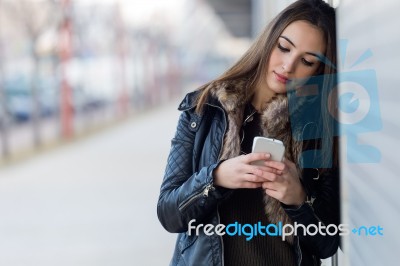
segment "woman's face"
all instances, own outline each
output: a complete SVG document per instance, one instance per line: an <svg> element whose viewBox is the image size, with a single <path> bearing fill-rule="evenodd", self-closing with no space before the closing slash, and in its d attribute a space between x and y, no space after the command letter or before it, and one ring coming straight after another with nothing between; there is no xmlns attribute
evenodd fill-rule
<svg viewBox="0 0 400 266"><path fill-rule="evenodd" d="M286 93L286 85L290 80L307 78L315 74L321 64L320 59L325 53L326 45L324 40L322 31L306 21L299 20L291 23L287 26L278 39L277 43L272 51L268 66L266 81L269 89L276 93Z"/></svg>

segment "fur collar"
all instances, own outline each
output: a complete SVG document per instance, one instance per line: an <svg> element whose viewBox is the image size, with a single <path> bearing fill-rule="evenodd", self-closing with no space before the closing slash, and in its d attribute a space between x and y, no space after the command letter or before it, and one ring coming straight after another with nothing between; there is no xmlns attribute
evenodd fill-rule
<svg viewBox="0 0 400 266"><path fill-rule="evenodd" d="M221 155L221 159L227 159L239 156L241 148L240 137L240 132L244 119L244 109L246 105L250 100L252 96L248 92L248 82L244 80L225 82L215 86L211 90L212 96L217 98L227 113L228 119L228 126L224 141ZM302 149L301 143L293 140L289 117L288 104L288 100L286 95L277 95L268 102L261 115L261 127L263 136L282 140L285 146L285 157L294 162L297 162ZM281 221L284 224L289 223L293 224L291 220L283 209L281 203L277 200L264 194L265 210L268 220L272 223L277 223ZM293 244L293 237L287 238L289 243Z"/></svg>

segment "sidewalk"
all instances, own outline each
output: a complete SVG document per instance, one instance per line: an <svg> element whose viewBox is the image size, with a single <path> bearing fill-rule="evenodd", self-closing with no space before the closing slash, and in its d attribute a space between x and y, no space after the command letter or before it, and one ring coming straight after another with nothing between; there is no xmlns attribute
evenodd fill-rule
<svg viewBox="0 0 400 266"><path fill-rule="evenodd" d="M62 266L145 265L168 265L172 252L176 236L165 231L157 220L156 203L171 139L175 130L179 114L176 110L177 103L172 104L136 117L125 123L96 135L39 155L23 162L0 169L0 265L15 266L19 265Z"/></svg>

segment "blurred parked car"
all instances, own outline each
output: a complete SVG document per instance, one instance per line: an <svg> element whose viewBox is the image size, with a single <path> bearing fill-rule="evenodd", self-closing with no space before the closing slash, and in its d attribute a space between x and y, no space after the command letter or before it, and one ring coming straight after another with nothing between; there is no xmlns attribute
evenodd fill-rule
<svg viewBox="0 0 400 266"><path fill-rule="evenodd" d="M6 108L14 121L19 122L27 121L32 118L33 106L32 86L30 79L24 76L19 76L11 79L5 80L4 85L5 90ZM39 78L36 85L39 107L39 116L44 117L54 115L58 110L58 86L56 80L52 78Z"/></svg>

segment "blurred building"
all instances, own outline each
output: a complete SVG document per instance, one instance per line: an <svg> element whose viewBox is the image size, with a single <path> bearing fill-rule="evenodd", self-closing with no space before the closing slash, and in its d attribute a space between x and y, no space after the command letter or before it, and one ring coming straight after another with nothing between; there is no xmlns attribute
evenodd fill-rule
<svg viewBox="0 0 400 266"><path fill-rule="evenodd" d="M294 0L264 1L266 0L206 0L215 11L215 12L221 19L232 34L237 37L255 38L270 20L283 9L290 4L294 2ZM336 6L338 5L339 0L325 0L330 4Z"/></svg>
<svg viewBox="0 0 400 266"><path fill-rule="evenodd" d="M269 21L271 19L285 7L295 1L291 0L272 1L258 0L206 0L212 7L225 24L227 28L234 36L239 37L254 38L259 34L261 30Z"/></svg>

